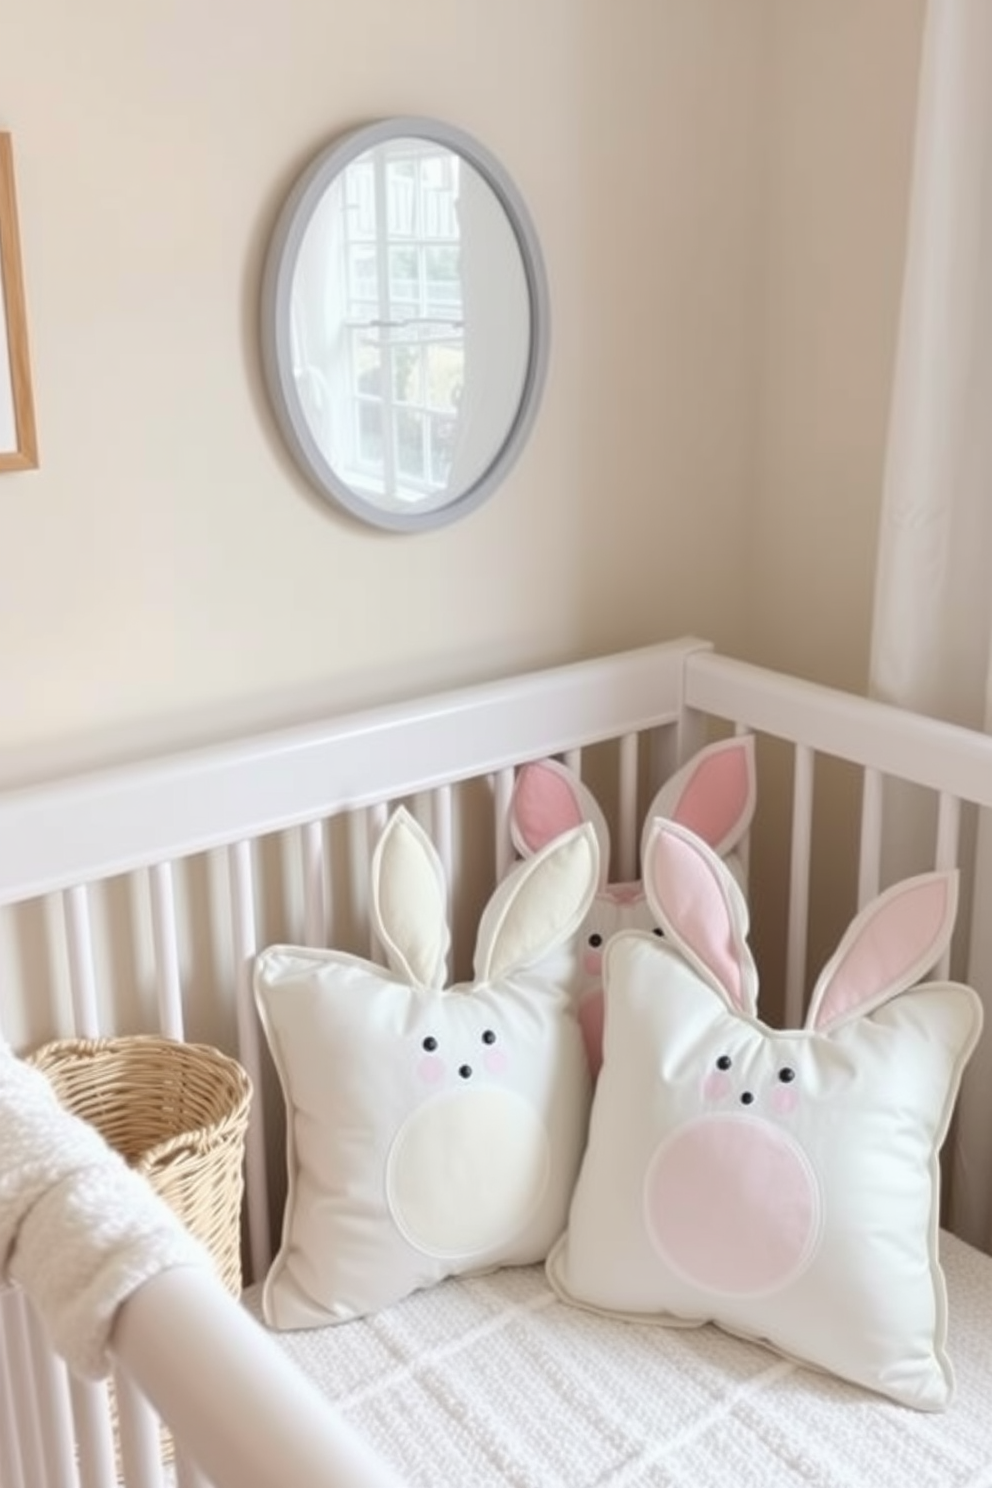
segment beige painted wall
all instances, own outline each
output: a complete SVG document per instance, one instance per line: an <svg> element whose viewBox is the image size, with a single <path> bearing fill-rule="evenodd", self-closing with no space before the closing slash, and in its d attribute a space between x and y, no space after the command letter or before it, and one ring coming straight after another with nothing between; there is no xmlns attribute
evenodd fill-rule
<svg viewBox="0 0 992 1488"><path fill-rule="evenodd" d="M824 674L857 674L863 662L887 388L896 310L922 0L422 0L330 5L324 0L86 0L0 0L0 126L14 133L42 468L0 478L0 775L31 773L53 754L81 759L345 704L695 630L741 653ZM472 131L503 159L527 199L543 242L552 291L554 344L547 390L534 436L503 490L477 514L436 534L402 538L366 531L312 497L282 449L263 396L256 344L256 301L263 250L283 193L306 160L337 133L375 116L406 112L438 114Z"/></svg>
<svg viewBox="0 0 992 1488"><path fill-rule="evenodd" d="M767 207L763 253L762 400L758 425L750 555L753 603L748 621L748 647L761 661L840 686L863 689L867 682L872 597L889 394L896 340L911 169L917 78L925 0L775 0L768 63Z"/></svg>

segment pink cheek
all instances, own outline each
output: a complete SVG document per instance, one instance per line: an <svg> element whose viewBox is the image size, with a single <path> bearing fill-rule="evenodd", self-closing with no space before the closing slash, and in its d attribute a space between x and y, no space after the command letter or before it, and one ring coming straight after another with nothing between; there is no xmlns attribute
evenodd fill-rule
<svg viewBox="0 0 992 1488"><path fill-rule="evenodd" d="M709 1101L719 1101L726 1097L731 1087L731 1082L728 1075L720 1071L711 1071L704 1080L703 1091L705 1099Z"/></svg>
<svg viewBox="0 0 992 1488"><path fill-rule="evenodd" d="M602 962L602 953L600 949L586 949L583 956L583 965L585 973L589 976L598 978L601 974Z"/></svg>
<svg viewBox="0 0 992 1488"><path fill-rule="evenodd" d="M644 1186L644 1214L650 1236L665 1261L694 1286L744 1297L781 1288L806 1268L812 1256L820 1226L820 1188L806 1156L789 1133L761 1119L734 1113L702 1115L675 1132L658 1148L649 1165Z"/></svg>
<svg viewBox="0 0 992 1488"><path fill-rule="evenodd" d="M779 1115L791 1115L796 1109L798 1104L798 1092L794 1085L778 1085L773 1090L770 1099L771 1108Z"/></svg>
<svg viewBox="0 0 992 1488"><path fill-rule="evenodd" d="M494 1075L503 1075L509 1066L509 1058L503 1050L492 1049L484 1054L484 1065L488 1072Z"/></svg>
<svg viewBox="0 0 992 1488"><path fill-rule="evenodd" d="M428 1084L435 1084L443 1079L445 1071L444 1061L438 1055L428 1055L419 1061L418 1070L421 1079Z"/></svg>

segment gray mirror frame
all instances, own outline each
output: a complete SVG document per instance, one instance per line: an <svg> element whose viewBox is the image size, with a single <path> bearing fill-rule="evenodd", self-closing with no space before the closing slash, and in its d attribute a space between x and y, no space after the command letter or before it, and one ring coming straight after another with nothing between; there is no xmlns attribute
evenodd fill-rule
<svg viewBox="0 0 992 1488"><path fill-rule="evenodd" d="M530 214L518 189L498 160L470 134L446 122L419 116L394 116L355 129L323 149L295 181L280 212L267 250L261 288L261 346L266 388L283 438L298 467L321 496L366 524L400 533L434 529L466 516L489 498L509 473L525 445L537 414L546 378L550 346L550 300L542 252ZM421 138L444 145L471 164L489 186L505 212L519 248L528 292L531 330L528 362L517 412L503 442L482 474L469 488L446 503L420 513L383 511L362 497L338 476L313 436L296 391L290 347L290 301L298 254L314 211L334 178L354 159L376 145L397 137Z"/></svg>

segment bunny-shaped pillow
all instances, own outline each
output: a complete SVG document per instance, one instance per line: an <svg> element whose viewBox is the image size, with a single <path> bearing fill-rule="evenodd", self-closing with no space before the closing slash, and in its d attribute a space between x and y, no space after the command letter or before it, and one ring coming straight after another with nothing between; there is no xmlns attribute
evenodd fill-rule
<svg viewBox="0 0 992 1488"><path fill-rule="evenodd" d="M915 985L947 947L956 912L957 876L934 872L898 883L859 913L817 981L803 1030L775 1031L757 1019L758 974L746 942L747 908L735 880L707 846L679 825L658 820L652 830L644 868L647 892L666 937L624 932L607 949L604 1060L591 1113L588 1143L564 1236L548 1258L548 1278L565 1299L599 1310L687 1326L710 1321L910 1406L940 1410L949 1400L954 1378L946 1351L946 1297L938 1256L938 1153L950 1120L961 1073L980 1033L982 1008L973 989L947 982Z"/></svg>
<svg viewBox="0 0 992 1488"><path fill-rule="evenodd" d="M576 936L578 949L572 989L593 1076L597 1074L601 1060L603 1013L601 954L611 935L622 929L653 929L657 925L641 881L609 882L610 836L606 819L594 795L572 770L552 758L526 764L517 772L510 804L510 835L519 854L525 857L539 850L559 834L587 821L595 828L600 850L600 881L596 897ZM699 749L657 792L646 814L641 845L642 862L650 826L655 816L674 819L691 828L726 861L740 881L744 878L742 866L734 851L748 831L754 812L756 790L753 736L744 734Z"/></svg>
<svg viewBox="0 0 992 1488"><path fill-rule="evenodd" d="M263 1286L263 1314L276 1329L310 1327L367 1314L451 1274L543 1260L564 1224L587 1126L590 1084L581 1036L565 988L532 968L573 934L589 907L598 879L598 847L591 827L580 828L557 840L503 881L487 904L478 929L472 985L443 986L449 941L443 870L429 837L403 807L390 816L372 859L372 919L389 967L338 951L269 947L255 961L255 996L286 1101L288 1185L281 1246Z"/></svg>

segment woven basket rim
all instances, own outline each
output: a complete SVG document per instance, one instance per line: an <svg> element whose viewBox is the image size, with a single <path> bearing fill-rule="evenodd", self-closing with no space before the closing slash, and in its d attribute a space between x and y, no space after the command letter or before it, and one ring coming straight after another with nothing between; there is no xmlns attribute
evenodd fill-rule
<svg viewBox="0 0 992 1488"><path fill-rule="evenodd" d="M72 1053L89 1057L112 1051L125 1051L130 1047L157 1045L165 1049L194 1053L220 1063L240 1066L235 1058L213 1044L154 1033L103 1035L94 1037L68 1036L51 1039L43 1043L26 1056L29 1063L51 1054Z"/></svg>
<svg viewBox="0 0 992 1488"><path fill-rule="evenodd" d="M83 1070L89 1062L97 1069L101 1056L126 1056L129 1051L144 1052L157 1047L172 1057L183 1057L189 1063L223 1074L229 1081L231 1100L207 1121L163 1134L131 1160L131 1167L146 1174L166 1159L197 1152L217 1143L218 1137L228 1129L237 1134L247 1123L253 1091L250 1077L238 1060L211 1044L183 1040L155 1034L128 1034L93 1038L69 1037L47 1041L27 1057L27 1061L47 1076L57 1077L60 1064Z"/></svg>

